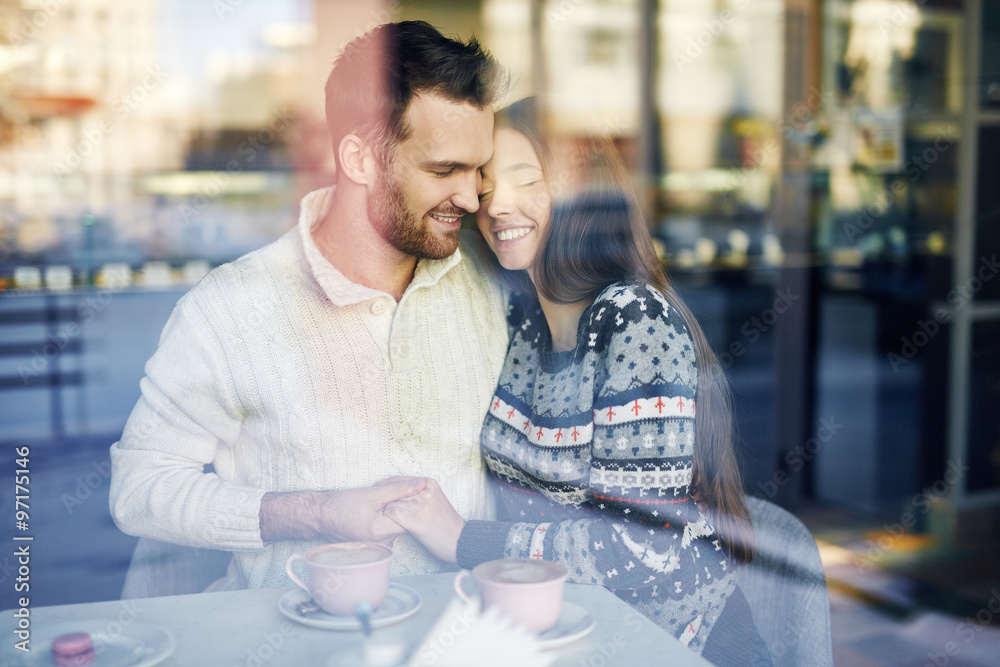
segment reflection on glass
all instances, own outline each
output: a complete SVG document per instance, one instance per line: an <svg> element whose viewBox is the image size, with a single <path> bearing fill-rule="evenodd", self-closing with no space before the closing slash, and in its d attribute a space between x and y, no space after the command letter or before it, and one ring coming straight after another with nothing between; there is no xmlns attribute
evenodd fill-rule
<svg viewBox="0 0 1000 667"><path fill-rule="evenodd" d="M969 472L967 487L968 492L1000 489L1000 408L1000 337L1000 322L980 322L973 325L970 365L969 405L967 447Z"/></svg>
<svg viewBox="0 0 1000 667"><path fill-rule="evenodd" d="M979 130L977 145L978 154L977 161L976 215L975 222L976 253L974 270L984 279L981 288L976 290L974 298L978 301L1000 300L1000 276L996 275L998 270L993 258L1000 253L1000 188L996 187L997 175L1000 171L1000 126L983 125Z"/></svg>
<svg viewBox="0 0 1000 667"><path fill-rule="evenodd" d="M985 0L981 3L982 11L981 56L980 66L981 72L980 102L983 107L996 109L1000 107L1000 3L996 0Z"/></svg>
<svg viewBox="0 0 1000 667"><path fill-rule="evenodd" d="M781 114L783 3L777 1L697 3L671 0L660 3L659 28L660 49L656 82L662 154L662 177L655 232L663 239L669 262L676 268L716 266L734 268L768 264L776 256L765 240L780 168L780 141L787 125Z"/></svg>
<svg viewBox="0 0 1000 667"><path fill-rule="evenodd" d="M832 267L827 273L832 285L921 294L937 294L949 280L938 270L925 274L926 267L947 264L952 251L954 219L957 207L956 177L961 105L962 16L960 8L934 3L901 2L886 0L843 0L828 4L824 65L826 86L836 94L821 131L822 139L813 159L817 168L828 175L819 192L820 221L817 245L830 259Z"/></svg>
<svg viewBox="0 0 1000 667"><path fill-rule="evenodd" d="M303 3L293 0L230 9L225 3L139 1L126 3L3 3L0 25L0 287L9 286L16 267L51 264L71 267L73 284L93 284L104 265L123 264L137 270L148 260L167 262L170 270L151 269L146 284L177 283L187 259L223 262L273 239L291 223L293 197L291 147L300 77L299 52L312 41L312 27L302 21Z"/></svg>

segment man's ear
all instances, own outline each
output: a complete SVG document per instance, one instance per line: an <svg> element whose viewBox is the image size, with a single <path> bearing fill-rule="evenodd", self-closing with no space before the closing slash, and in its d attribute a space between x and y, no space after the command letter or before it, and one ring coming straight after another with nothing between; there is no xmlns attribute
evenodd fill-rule
<svg viewBox="0 0 1000 667"><path fill-rule="evenodd" d="M365 141L353 134L347 134L341 141L338 147L338 155L343 175L359 185L371 185L376 173L377 165Z"/></svg>

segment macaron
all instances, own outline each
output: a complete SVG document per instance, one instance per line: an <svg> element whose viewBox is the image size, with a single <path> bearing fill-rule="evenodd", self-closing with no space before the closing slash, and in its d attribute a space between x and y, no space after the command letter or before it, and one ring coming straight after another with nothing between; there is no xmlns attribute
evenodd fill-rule
<svg viewBox="0 0 1000 667"><path fill-rule="evenodd" d="M61 667L84 667L94 662L95 658L95 653L91 636L83 632L74 632L61 635L52 641L52 658L54 663Z"/></svg>

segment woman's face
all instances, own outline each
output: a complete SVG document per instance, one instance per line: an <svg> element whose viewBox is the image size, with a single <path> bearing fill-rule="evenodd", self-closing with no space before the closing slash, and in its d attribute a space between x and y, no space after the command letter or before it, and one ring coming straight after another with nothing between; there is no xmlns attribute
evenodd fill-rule
<svg viewBox="0 0 1000 667"><path fill-rule="evenodd" d="M476 219L480 230L503 267L510 270L523 270L531 267L539 248L551 213L551 198L546 185L540 159L529 140L517 130L501 128L494 133L494 151L492 159L483 169L483 187Z"/></svg>

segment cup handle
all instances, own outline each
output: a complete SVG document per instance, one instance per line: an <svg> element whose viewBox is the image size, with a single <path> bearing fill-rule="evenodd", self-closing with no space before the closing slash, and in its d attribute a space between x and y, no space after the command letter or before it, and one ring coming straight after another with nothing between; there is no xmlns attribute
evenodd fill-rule
<svg viewBox="0 0 1000 667"><path fill-rule="evenodd" d="M285 566L286 572L293 581L295 583L311 595L311 591L307 584L294 572L294 563L300 560L304 561L304 557L300 554L295 554L288 558Z"/></svg>
<svg viewBox="0 0 1000 667"><path fill-rule="evenodd" d="M462 569L456 576L454 582L454 587L456 592L461 599L467 603L471 603L474 599L466 593L462 586L464 579L471 576L470 570Z"/></svg>

